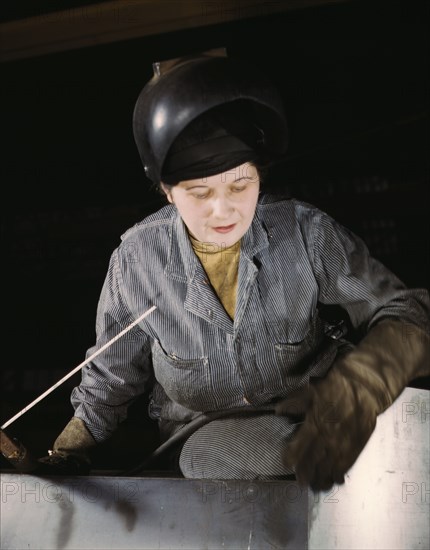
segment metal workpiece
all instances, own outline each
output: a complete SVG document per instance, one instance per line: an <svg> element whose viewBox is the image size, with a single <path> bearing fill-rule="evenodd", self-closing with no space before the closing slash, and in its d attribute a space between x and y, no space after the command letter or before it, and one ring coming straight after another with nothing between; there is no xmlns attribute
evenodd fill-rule
<svg viewBox="0 0 430 550"><path fill-rule="evenodd" d="M187 549L218 549L307 548L307 492L300 491L295 483L275 482L209 481L204 480L89 477L44 479L26 475L7 474L2 477L2 493L1 540L3 549L37 548L42 549Z"/></svg>
<svg viewBox="0 0 430 550"><path fill-rule="evenodd" d="M337 549L342 550L414 550L430 548L430 467L429 463L430 409L430 390L406 388L393 404L378 417L376 428L360 456L348 473L343 485L333 487L330 491L316 495L309 502L309 550Z"/></svg>
<svg viewBox="0 0 430 550"><path fill-rule="evenodd" d="M364 450L347 475L345 483L326 492L314 493L302 488L294 481L244 481L194 480L170 477L119 477L115 476L41 477L15 472L4 472L1 477L1 548L7 550L28 548L47 549L187 549L281 550L354 549L370 550L421 549L430 547L429 520L430 503L429 454L430 394L428 390L406 388L394 404L378 417L377 426Z"/></svg>

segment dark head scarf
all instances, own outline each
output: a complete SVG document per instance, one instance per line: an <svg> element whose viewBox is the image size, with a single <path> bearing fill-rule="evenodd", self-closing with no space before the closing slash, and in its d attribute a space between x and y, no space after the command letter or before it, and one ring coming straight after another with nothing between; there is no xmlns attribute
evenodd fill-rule
<svg viewBox="0 0 430 550"><path fill-rule="evenodd" d="M174 185L181 181L207 177L227 171L246 162L253 162L264 163L264 132L253 123L252 106L245 100L237 100L230 103L216 107L206 112L195 119L179 134L169 151L161 173L161 180L168 185Z"/></svg>

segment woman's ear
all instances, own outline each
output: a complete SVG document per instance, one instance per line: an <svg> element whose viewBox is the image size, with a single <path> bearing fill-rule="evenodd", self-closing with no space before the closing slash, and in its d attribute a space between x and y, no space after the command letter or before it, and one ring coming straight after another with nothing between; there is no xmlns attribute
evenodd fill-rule
<svg viewBox="0 0 430 550"><path fill-rule="evenodd" d="M166 196L169 203L173 204L173 200L170 186L165 185L163 182L160 182L160 187L163 192Z"/></svg>

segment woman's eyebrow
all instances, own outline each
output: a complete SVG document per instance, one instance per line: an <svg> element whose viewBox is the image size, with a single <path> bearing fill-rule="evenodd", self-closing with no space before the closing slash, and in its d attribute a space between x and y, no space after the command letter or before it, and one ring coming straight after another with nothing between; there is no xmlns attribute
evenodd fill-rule
<svg viewBox="0 0 430 550"><path fill-rule="evenodd" d="M196 184L198 185L193 185L184 189L187 190L191 190L197 188L204 187L202 188L207 188L207 186L203 185Z"/></svg>
<svg viewBox="0 0 430 550"><path fill-rule="evenodd" d="M244 179L248 180L253 179L251 176L242 176L238 178L233 181L233 183L239 182L240 181Z"/></svg>
<svg viewBox="0 0 430 550"><path fill-rule="evenodd" d="M196 184L194 185L189 186L191 187L186 187L185 190L188 191L197 188L208 188L208 186L206 185L200 184ZM241 181L242 180L250 180L254 179L250 176L241 176L236 179L232 181L232 183L236 183Z"/></svg>

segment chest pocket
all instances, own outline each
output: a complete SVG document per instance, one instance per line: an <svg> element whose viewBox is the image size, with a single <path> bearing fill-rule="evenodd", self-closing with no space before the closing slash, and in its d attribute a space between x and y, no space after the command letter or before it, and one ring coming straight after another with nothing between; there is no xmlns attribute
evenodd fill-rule
<svg viewBox="0 0 430 550"><path fill-rule="evenodd" d="M189 409L197 411L203 411L212 408L213 395L210 375L209 362L207 357L203 357L185 360L180 358L173 354L167 354L162 348L159 342L155 341L152 348L152 357L155 377L162 387L169 398Z"/></svg>
<svg viewBox="0 0 430 550"><path fill-rule="evenodd" d="M289 337L287 342L277 342L274 346L277 366L283 385L285 389L293 389L304 383L308 378L313 369L315 362L323 360L325 342L324 331L324 324L317 314L311 320L306 328L304 326L301 331L296 330L293 338Z"/></svg>

